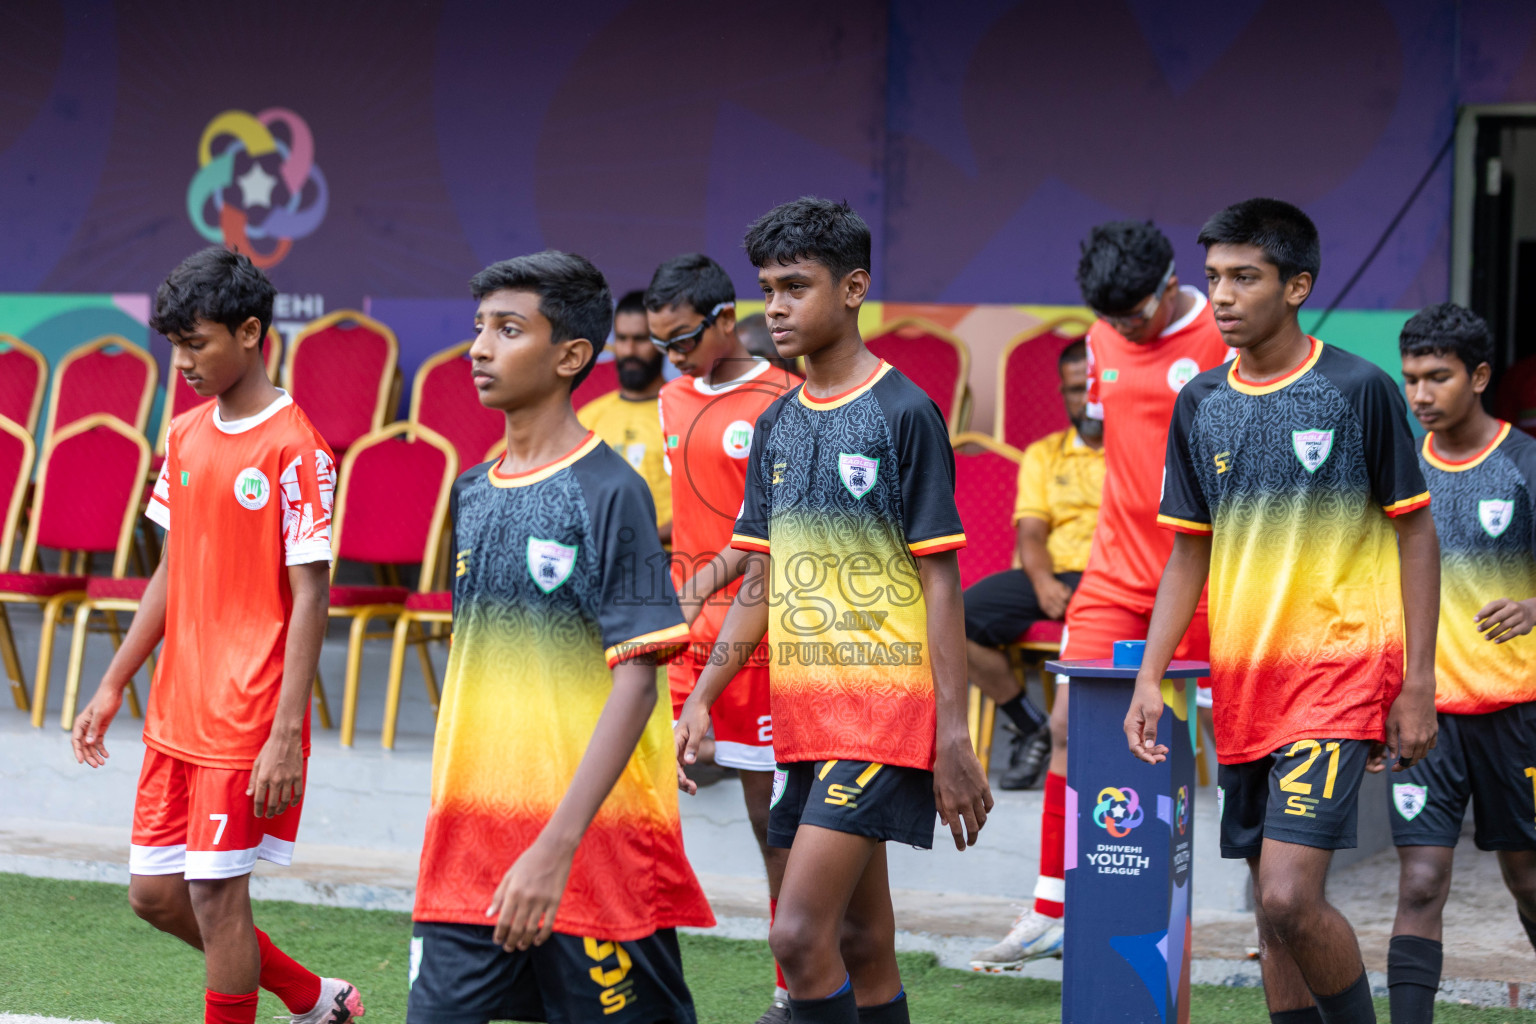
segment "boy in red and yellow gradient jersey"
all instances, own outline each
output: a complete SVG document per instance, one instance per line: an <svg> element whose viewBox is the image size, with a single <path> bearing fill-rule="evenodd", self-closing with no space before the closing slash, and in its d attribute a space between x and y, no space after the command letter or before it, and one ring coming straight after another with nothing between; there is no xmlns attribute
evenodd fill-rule
<svg viewBox="0 0 1536 1024"><path fill-rule="evenodd" d="M285 865L291 861L302 805L309 740L309 696L326 624L334 463L331 450L287 394L274 387L266 376L260 345L270 324L275 292L267 278L245 257L212 247L185 260L159 288L152 325L173 343L172 365L202 397L216 398L176 417L169 426L166 455L146 516L168 532L162 560L145 588L134 622L90 703L76 720L72 737L77 760L99 768L106 756L104 734L121 705L123 686L164 635L142 733L146 748L135 806L130 864L130 901L139 917L204 951L207 967L206 1022L251 1024L256 1018L259 985L279 995L297 1022L345 1022L364 1012L356 990L344 981L319 978L286 956L252 922L248 880L258 858Z"/></svg>
<svg viewBox="0 0 1536 1024"><path fill-rule="evenodd" d="M731 547L732 530L744 496L754 426L762 413L801 379L751 355L735 334L735 288L723 268L703 254L686 254L663 263L654 274L645 297L652 337L682 375L661 388L660 415L673 502L672 576L691 626L689 650L668 664L674 719L699 678L739 586L748 553ZM737 770L749 818L767 870L771 918L775 910L787 852L767 845L767 832L774 760L767 645L760 643L728 693L711 708L716 764ZM779 972L773 1000L758 1024L781 1024L788 1019L787 989Z"/></svg>
<svg viewBox="0 0 1536 1024"><path fill-rule="evenodd" d="M1161 466L1170 415L1180 390L1199 372L1219 365L1230 356L1202 292L1179 284L1170 241L1149 221L1120 221L1095 226L1084 245L1076 277L1085 302L1099 316L1088 333L1088 407L1085 431L1101 427L1105 466L1102 500L1086 568L1066 610L1062 657L1072 659L1110 658L1114 642L1146 637L1160 573L1174 542L1155 522L1161 487ZM1052 746L1041 814L1041 853L1033 905L1016 919L1006 938L971 961L974 970L1014 969L1033 959L1061 955L1063 941L1069 688L1060 676L1050 721ZM1180 645L1178 657L1205 660L1209 649L1203 601Z"/></svg>
<svg viewBox="0 0 1536 1024"><path fill-rule="evenodd" d="M1392 783L1390 820L1401 863L1398 908L1389 950L1387 976L1393 1024L1430 1024L1443 964L1442 914L1450 889L1454 854L1469 801L1475 809L1475 846L1495 852L1526 934L1536 947L1536 641L1527 637L1536 623L1536 440L1485 412L1481 399L1490 382L1493 344L1486 322L1463 307L1444 302L1421 311L1406 323L1400 337L1403 377L1411 410L1430 432L1423 440L1419 457L1433 500L1432 509L1441 551L1441 597L1436 653L1436 704L1439 726L1437 748Z"/></svg>
<svg viewBox="0 0 1536 1024"><path fill-rule="evenodd" d="M498 461L467 470L454 485L454 637L434 744L432 793L415 908L408 1021L414 1024L480 1024L492 1020L693 1024L695 1012L683 978L675 928L715 923L683 851L667 705L661 701L655 662L683 648L687 638L646 485L622 457L579 424L569 394L588 373L611 327L612 301L604 277L584 257L548 251L492 264L470 282L479 306L471 355L480 402L507 415L507 451Z"/></svg>
<svg viewBox="0 0 1536 1024"><path fill-rule="evenodd" d="M1218 328L1240 353L1235 363L1200 374L1180 394L1169 431L1165 487L1158 521L1178 533L1162 582L1125 729L1132 753L1153 764L1167 756L1156 740L1163 676L1209 576L1212 680L1222 856L1250 861L1266 997L1273 1021L1375 1022L1374 1007L1354 932L1325 896L1324 885L1333 850L1355 846L1357 792L1372 747L1388 742L1404 770L1434 746L1434 638L1439 569L1435 530L1400 391L1379 367L1303 334L1296 319L1319 269L1317 229L1300 209L1273 199L1253 199L1216 213L1199 234Z"/></svg>
<svg viewBox="0 0 1536 1024"><path fill-rule="evenodd" d="M770 639L776 769L767 839L790 850L769 943L788 980L792 1020L809 1024L904 1024L909 1018L895 953L885 842L931 847L936 807L961 849L974 842L993 800L967 735L963 610L955 552L965 541L954 499L953 453L938 408L916 386L866 348L858 332L857 313L869 289L870 229L847 205L806 197L770 211L747 231L746 249L759 275L774 343L785 358L804 356L808 380L762 414L753 435L745 497L732 544L753 554L709 662L679 716L676 733L679 764L693 764L711 706L765 635Z"/></svg>

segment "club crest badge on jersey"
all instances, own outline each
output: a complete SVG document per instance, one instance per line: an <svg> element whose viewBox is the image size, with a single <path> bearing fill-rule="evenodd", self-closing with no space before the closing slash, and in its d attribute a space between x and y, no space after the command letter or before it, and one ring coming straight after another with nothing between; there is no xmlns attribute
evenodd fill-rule
<svg viewBox="0 0 1536 1024"><path fill-rule="evenodd" d="M753 424L745 420L735 420L728 425L722 436L722 447L725 453L732 459L744 459L749 455L753 432Z"/></svg>
<svg viewBox="0 0 1536 1024"><path fill-rule="evenodd" d="M567 545L554 541L531 537L527 541L527 560L529 576L546 595L561 586L571 576L579 545Z"/></svg>
<svg viewBox="0 0 1536 1024"><path fill-rule="evenodd" d="M1394 804L1399 814L1407 821L1413 821L1421 812L1427 804L1427 786L1404 783L1394 783L1392 788Z"/></svg>
<svg viewBox="0 0 1536 1024"><path fill-rule="evenodd" d="M845 487L856 500L862 498L874 485L877 479L880 459L876 458L872 459L860 454L840 453L838 459L839 474Z"/></svg>
<svg viewBox="0 0 1536 1024"><path fill-rule="evenodd" d="M1297 458L1308 473L1315 473L1328 459L1334 439L1334 432L1330 430L1311 430L1307 431L1293 431L1293 447Z"/></svg>
<svg viewBox="0 0 1536 1024"><path fill-rule="evenodd" d="M251 510L260 510L266 506L270 497L270 482L264 473L257 467L247 467L237 474L234 486L234 493L239 503L245 508Z"/></svg>
<svg viewBox="0 0 1536 1024"><path fill-rule="evenodd" d="M1200 366L1194 359L1187 357L1181 357L1173 362L1168 368L1166 378L1168 385L1173 392L1177 393L1196 376L1200 373Z"/></svg>
<svg viewBox="0 0 1536 1024"><path fill-rule="evenodd" d="M1510 500L1500 500L1486 499L1479 501L1478 509L1479 520L1486 533L1491 537L1496 538L1506 531L1513 517L1514 503Z"/></svg>

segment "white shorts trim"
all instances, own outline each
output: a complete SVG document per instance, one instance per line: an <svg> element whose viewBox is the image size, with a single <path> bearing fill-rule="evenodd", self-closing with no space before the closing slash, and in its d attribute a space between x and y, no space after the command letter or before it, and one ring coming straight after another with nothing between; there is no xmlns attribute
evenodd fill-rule
<svg viewBox="0 0 1536 1024"><path fill-rule="evenodd" d="M215 851L187 851L184 876L189 880L225 879L248 874L253 870L258 858L259 847L243 850Z"/></svg>
<svg viewBox="0 0 1536 1024"><path fill-rule="evenodd" d="M1064 879L1040 876L1037 880L1033 894L1036 899L1044 900L1050 902L1065 903L1065 884Z"/></svg>
<svg viewBox="0 0 1536 1024"><path fill-rule="evenodd" d="M280 866L287 866L291 864L295 843L265 834L257 849L257 857Z"/></svg>
<svg viewBox="0 0 1536 1024"><path fill-rule="evenodd" d="M775 769L775 760L772 745L762 746L717 740L715 746L715 761L718 766L740 770L767 772Z"/></svg>
<svg viewBox="0 0 1536 1024"><path fill-rule="evenodd" d="M1197 686L1196 703L1198 708L1213 709L1212 693L1211 688L1206 685Z"/></svg>
<svg viewBox="0 0 1536 1024"><path fill-rule="evenodd" d="M131 874L144 875L158 875L181 874L185 871L186 853L186 844L163 846L143 846L134 844L130 848L129 870Z"/></svg>

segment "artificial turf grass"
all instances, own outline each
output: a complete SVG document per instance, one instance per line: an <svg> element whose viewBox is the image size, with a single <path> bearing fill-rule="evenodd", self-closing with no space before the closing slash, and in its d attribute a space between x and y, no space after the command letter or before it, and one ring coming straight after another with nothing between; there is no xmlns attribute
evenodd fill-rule
<svg viewBox="0 0 1536 1024"><path fill-rule="evenodd" d="M161 1024L202 1020L203 968L201 954L138 920L129 909L124 886L0 874L0 1011L130 1024ZM262 901L256 905L256 922L301 963L356 983L368 1008L367 1024L404 1021L409 961L409 915ZM1052 982L1003 976L987 976L939 967L932 954L901 954L899 958L914 1021L963 1021L967 1024L1042 1024L1059 1020L1059 986ZM767 1007L772 977L766 943L683 934L684 967L702 1024L750 1024ZM1192 993L1191 1021L1227 1024L1268 1024L1261 991L1200 985ZM1536 1012L1478 1008L1439 1003L1435 1019L1442 1024L1536 1024ZM263 991L258 1021L287 1014L279 1000ZM1387 1020L1386 1000L1377 1000L1379 1020Z"/></svg>

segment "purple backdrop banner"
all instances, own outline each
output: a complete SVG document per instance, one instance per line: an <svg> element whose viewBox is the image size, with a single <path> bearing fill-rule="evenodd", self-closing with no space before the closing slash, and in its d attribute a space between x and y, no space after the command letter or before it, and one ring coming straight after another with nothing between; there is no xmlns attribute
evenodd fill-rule
<svg viewBox="0 0 1536 1024"><path fill-rule="evenodd" d="M257 7L42 0L0 13L0 292L148 292L177 260L210 240L235 240L267 263L294 320L364 300L456 296L485 262L552 245L591 255L619 290L644 285L657 261L693 248L716 255L750 295L753 276L739 250L745 224L775 203L807 193L849 198L874 228L876 297L901 301L1074 303L1077 243L1095 221L1151 216L1174 238L1186 278L1198 264L1197 225L1219 206L1258 193L1296 200L1317 218L1325 243L1318 302L1330 300L1430 164L1463 102L1536 101L1536 5L1516 0L1364 0L1354 3L1233 0L1218 19L1194 0L1113 0L1097 5L850 0L784 19L781 5L607 0L545 5L476 2L274 3ZM1446 296L1451 178L1447 160L1350 299L1351 307L1409 308Z"/></svg>

